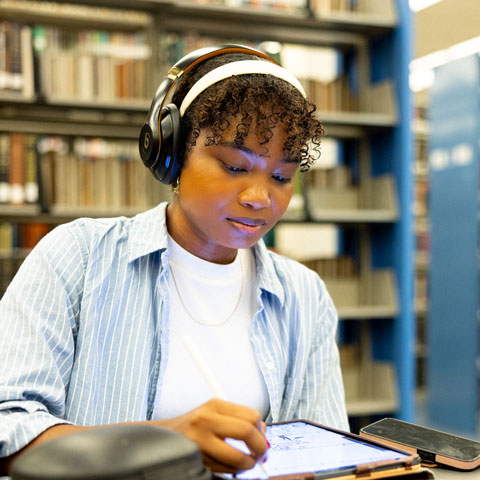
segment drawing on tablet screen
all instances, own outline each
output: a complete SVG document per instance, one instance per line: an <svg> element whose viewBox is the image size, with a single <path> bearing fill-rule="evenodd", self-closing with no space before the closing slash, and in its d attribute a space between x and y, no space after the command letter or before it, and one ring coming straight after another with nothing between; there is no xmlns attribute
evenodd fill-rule
<svg viewBox="0 0 480 480"><path fill-rule="evenodd" d="M361 441L302 422L294 422L287 424L270 425L267 429L267 438L271 446L268 452L267 462L264 464L270 476L291 474L305 472L318 472L353 467L359 464L403 458L404 454L365 443ZM265 474L259 466L236 475L240 479L265 478ZM248 452L243 442L233 441L228 443L242 450Z"/></svg>

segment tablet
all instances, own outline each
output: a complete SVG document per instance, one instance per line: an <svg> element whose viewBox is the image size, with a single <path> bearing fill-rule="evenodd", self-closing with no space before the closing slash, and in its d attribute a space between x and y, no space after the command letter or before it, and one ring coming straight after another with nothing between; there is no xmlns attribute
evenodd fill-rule
<svg viewBox="0 0 480 480"><path fill-rule="evenodd" d="M266 436L271 446L267 453L267 459L262 468L258 464L253 469L240 472L235 475L222 474L217 476L227 479L236 478L241 480L274 478L307 479L353 478L357 477L378 478L403 474L420 470L420 459L417 454L412 454L371 441L354 434L334 429L304 420L267 424ZM228 443L244 451L248 451L243 442L227 439Z"/></svg>

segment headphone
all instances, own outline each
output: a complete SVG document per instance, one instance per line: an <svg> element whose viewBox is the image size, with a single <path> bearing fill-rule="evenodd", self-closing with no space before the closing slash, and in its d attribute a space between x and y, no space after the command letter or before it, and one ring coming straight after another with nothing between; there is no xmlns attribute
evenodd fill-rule
<svg viewBox="0 0 480 480"><path fill-rule="evenodd" d="M305 98L305 93L300 83L294 76L284 69L268 55L256 49L240 45L226 44L205 47L194 51L185 56L172 66L158 87L152 102L144 124L140 132L139 141L139 149L142 160L145 165L160 182L167 184L173 184L180 173L182 144L184 137L182 122L182 116L187 108L200 93L214 83L233 75L253 73L261 73L273 75L282 78L297 88ZM212 70L197 81L187 93L179 109L174 103L167 103L167 98L171 98L181 76L198 64L210 58L229 53L245 53L258 58L251 61L247 60L228 63ZM268 63L257 59L268 59Z"/></svg>

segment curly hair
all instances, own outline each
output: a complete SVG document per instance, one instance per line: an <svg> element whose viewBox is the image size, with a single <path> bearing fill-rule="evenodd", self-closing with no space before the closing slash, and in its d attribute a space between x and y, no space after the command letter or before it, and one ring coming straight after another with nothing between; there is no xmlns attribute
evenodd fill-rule
<svg viewBox="0 0 480 480"><path fill-rule="evenodd" d="M284 152L291 161L299 163L300 171L308 171L310 167L320 155L320 142L324 132L322 125L315 114L316 109L315 105L303 97L297 89L287 82L271 75L255 74L233 76L212 85L200 94L187 109L182 119L184 128L185 146L183 156L194 146L202 130L207 132L206 145L214 145L221 141L223 134L230 126L233 120L238 120L232 142L240 146L253 127L260 144L265 146L265 155L268 151L267 144L273 136L273 129L280 124L286 133ZM240 60L252 60L252 55L240 53L231 53L217 56L200 63L181 79L172 100L178 106L196 81L210 71L224 64Z"/></svg>

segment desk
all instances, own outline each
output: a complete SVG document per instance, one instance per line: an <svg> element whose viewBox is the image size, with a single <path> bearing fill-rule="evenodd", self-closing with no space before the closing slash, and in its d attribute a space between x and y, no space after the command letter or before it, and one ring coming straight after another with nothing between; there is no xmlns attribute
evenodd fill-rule
<svg viewBox="0 0 480 480"><path fill-rule="evenodd" d="M435 480L474 480L472 479L480 480L480 468L470 471L461 471L448 469L436 468L431 468L432 473L434 474Z"/></svg>

